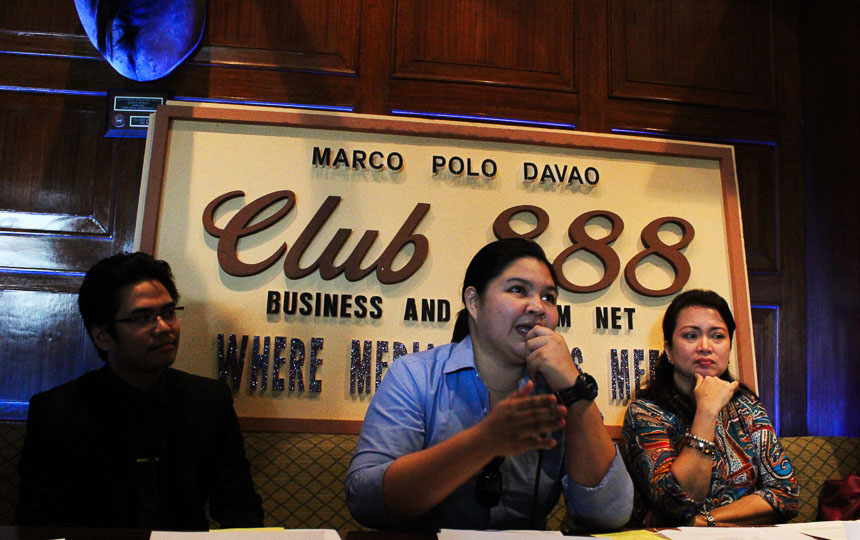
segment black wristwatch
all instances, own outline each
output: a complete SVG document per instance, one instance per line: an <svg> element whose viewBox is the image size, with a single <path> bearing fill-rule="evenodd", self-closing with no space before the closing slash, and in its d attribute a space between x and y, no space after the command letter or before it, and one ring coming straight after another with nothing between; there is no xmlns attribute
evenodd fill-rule
<svg viewBox="0 0 860 540"><path fill-rule="evenodd" d="M583 372L578 377L574 384L568 388L557 391L555 395L560 403L566 406L570 406L577 401L584 400L592 401L598 396L598 386L596 380L592 376L587 373Z"/></svg>

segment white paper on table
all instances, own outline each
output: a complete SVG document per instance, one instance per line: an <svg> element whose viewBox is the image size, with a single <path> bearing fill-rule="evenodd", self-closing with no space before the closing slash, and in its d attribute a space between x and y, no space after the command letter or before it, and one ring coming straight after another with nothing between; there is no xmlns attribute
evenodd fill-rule
<svg viewBox="0 0 860 540"><path fill-rule="evenodd" d="M846 540L860 540L860 521L842 521L843 528Z"/></svg>
<svg viewBox="0 0 860 540"><path fill-rule="evenodd" d="M842 521L820 521L818 522L796 523L789 523L776 525L781 529L790 529L807 535L830 540L847 540L846 531Z"/></svg>
<svg viewBox="0 0 860 540"><path fill-rule="evenodd" d="M765 527L682 527L675 529L660 530L659 534L671 540L703 539L714 540L810 540L809 536L791 529L778 528L773 526Z"/></svg>
<svg viewBox="0 0 860 540"><path fill-rule="evenodd" d="M338 533L332 529L286 529L262 528L260 529L233 529L217 530L206 532L187 532L153 531L149 540L286 540L340 540Z"/></svg>
<svg viewBox="0 0 860 540"><path fill-rule="evenodd" d="M549 539L557 540L557 538L564 535L559 531L511 530L499 531L466 530L454 529L441 529L437 536L438 540L526 540L536 540L542 537ZM573 539L582 539L591 537L573 536L566 536L564 540Z"/></svg>

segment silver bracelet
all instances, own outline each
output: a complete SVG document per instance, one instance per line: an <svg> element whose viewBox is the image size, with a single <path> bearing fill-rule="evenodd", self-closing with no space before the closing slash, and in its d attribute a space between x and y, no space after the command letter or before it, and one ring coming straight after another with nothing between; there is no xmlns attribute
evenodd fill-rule
<svg viewBox="0 0 860 540"><path fill-rule="evenodd" d="M708 510L704 509L702 509L699 513L703 516L704 516L707 522L707 527L712 527L716 526L716 522L715 519Z"/></svg>
<svg viewBox="0 0 860 540"><path fill-rule="evenodd" d="M715 443L696 436L688 432L685 434L684 441L685 445L696 450L705 455L712 456L716 450L716 445Z"/></svg>

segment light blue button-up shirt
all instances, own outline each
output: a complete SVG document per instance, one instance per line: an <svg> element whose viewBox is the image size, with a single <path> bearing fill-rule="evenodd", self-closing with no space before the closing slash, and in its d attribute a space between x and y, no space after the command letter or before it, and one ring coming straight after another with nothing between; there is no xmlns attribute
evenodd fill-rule
<svg viewBox="0 0 860 540"><path fill-rule="evenodd" d="M441 503L420 518L407 523L394 522L385 507L382 486L386 470L395 459L437 444L483 420L489 412L489 394L476 369L471 340L467 337L461 341L400 358L393 362L370 404L346 479L347 504L354 517L364 525L376 528L398 528L436 530L441 528L502 529L545 528L547 515L557 503L560 492L564 491L567 508L574 521L587 527L605 529L620 528L626 523L632 510L633 490L632 483L618 452L606 475L598 486L586 488L568 479L563 430L553 434L558 443L553 449L528 452L506 458L502 465L503 490L500 504L491 509L480 506L475 497L476 476L459 487Z"/></svg>

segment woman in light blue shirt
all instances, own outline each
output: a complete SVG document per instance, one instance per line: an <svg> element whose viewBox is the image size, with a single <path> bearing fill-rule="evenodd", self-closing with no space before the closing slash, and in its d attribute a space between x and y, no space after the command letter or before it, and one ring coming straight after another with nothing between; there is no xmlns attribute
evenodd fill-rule
<svg viewBox="0 0 860 540"><path fill-rule="evenodd" d="M356 520L369 527L435 530L441 528L498 529L546 528L546 518L563 490L570 517L585 527L604 529L621 528L628 520L632 507L632 484L593 400L597 392L592 379L576 369L564 338L554 331L558 321L556 274L539 245L526 239L504 239L489 244L479 251L468 266L462 292L465 308L459 313L452 343L400 358L393 362L370 404L346 481L347 503Z"/></svg>

